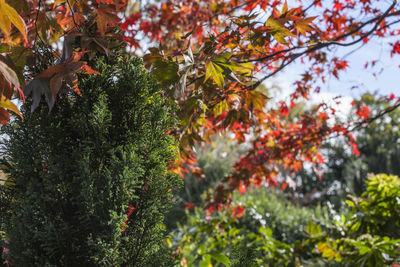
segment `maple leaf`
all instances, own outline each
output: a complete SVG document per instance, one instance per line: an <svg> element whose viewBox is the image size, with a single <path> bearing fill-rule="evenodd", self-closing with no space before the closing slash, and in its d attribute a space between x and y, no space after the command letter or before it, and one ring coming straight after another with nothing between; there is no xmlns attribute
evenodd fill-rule
<svg viewBox="0 0 400 267"><path fill-rule="evenodd" d="M282 182L281 187L283 191L287 188L288 184L287 182Z"/></svg>
<svg viewBox="0 0 400 267"><path fill-rule="evenodd" d="M50 90L50 84L49 86L50 79L43 79L35 78L24 88L23 92L26 97L27 97L32 94L32 99L31 112L33 113L35 109L39 106L42 94L43 95L45 96L46 103L48 104L50 111L53 107L55 102L55 100Z"/></svg>
<svg viewBox="0 0 400 267"><path fill-rule="evenodd" d="M273 18L271 15L267 20L265 24L270 30L271 35L272 34L276 41L280 42L279 43L287 45L287 40L286 42L285 37L291 36L292 37L296 36L292 33L286 28L277 20L273 19Z"/></svg>
<svg viewBox="0 0 400 267"><path fill-rule="evenodd" d="M78 87L78 80L77 73L90 74L101 74L86 65L86 62L80 60L82 56L85 52L74 52L71 56L65 63L55 65L50 67L35 77L24 89L24 93L27 97L32 93L33 102L31 108L32 113L36 109L40 102L41 95L45 95L46 101L51 111L58 93L61 88L64 81L79 95L82 95Z"/></svg>
<svg viewBox="0 0 400 267"><path fill-rule="evenodd" d="M166 86L174 84L174 82L178 81L179 79L178 75L179 67L175 62L169 61L165 61L160 58L153 57L149 56L148 59L148 64L151 65L151 72L157 79L162 85L166 85Z"/></svg>
<svg viewBox="0 0 400 267"><path fill-rule="evenodd" d="M215 57L211 60L207 62L205 66L206 68L206 72L204 81L207 81L211 76L214 80L219 88L223 88L224 84L224 74L230 74L230 77L238 79L232 75L232 72L236 72L238 74L247 75L247 76L251 75L252 71L255 68L251 62L243 63L237 63L230 60L232 53L224 53L226 54L219 55Z"/></svg>
<svg viewBox="0 0 400 267"><path fill-rule="evenodd" d="M22 118L23 118L17 107L14 103L10 102L12 101L5 96L3 94L0 99L0 123L4 125L6 125L8 122L10 118L10 116L8 110L11 110Z"/></svg>
<svg viewBox="0 0 400 267"><path fill-rule="evenodd" d="M22 118L23 118L17 107L14 103L13 104L9 98L8 100L5 96L1 96L0 103L0 107L3 108L7 109L12 111L18 115Z"/></svg>
<svg viewBox="0 0 400 267"><path fill-rule="evenodd" d="M10 115L8 111L6 109L2 108L0 108L0 122L2 125L6 125L10 119Z"/></svg>
<svg viewBox="0 0 400 267"><path fill-rule="evenodd" d="M242 182L244 181L240 181L239 185L239 189L238 190L240 194L242 194L246 192L246 187L244 183Z"/></svg>
<svg viewBox="0 0 400 267"><path fill-rule="evenodd" d="M111 27L116 25L119 23L120 19L115 13L114 15L115 11L112 8L107 6L108 7L103 7L99 8L95 11L97 15L97 21L98 31L100 32L101 36L104 36L106 31L107 31L107 26Z"/></svg>
<svg viewBox="0 0 400 267"><path fill-rule="evenodd" d="M357 156L360 156L360 154L357 144L354 142L350 141L349 144L352 148L352 153Z"/></svg>
<svg viewBox="0 0 400 267"><path fill-rule="evenodd" d="M185 204L184 202L185 208L185 210L189 210L187 209L192 210L193 210L195 206L194 203L190 202L186 202Z"/></svg>
<svg viewBox="0 0 400 267"><path fill-rule="evenodd" d="M308 17L310 18L301 19L297 21L296 20L295 27L298 34L301 34L305 36L307 32L314 30L313 26L311 25L312 21L317 17Z"/></svg>
<svg viewBox="0 0 400 267"><path fill-rule="evenodd" d="M0 61L0 72L6 81L12 84L17 87L20 87L20 85L18 77L14 70L11 69L7 64L2 61Z"/></svg>
<svg viewBox="0 0 400 267"><path fill-rule="evenodd" d="M206 64L206 73L204 81L206 81L211 77L212 77L218 86L219 88L223 88L224 83L224 79L222 74L223 70L220 66L212 61L208 61Z"/></svg>
<svg viewBox="0 0 400 267"><path fill-rule="evenodd" d="M392 44L393 47L391 52L391 56L392 58L394 54L400 54L400 41L395 42L397 43Z"/></svg>
<svg viewBox="0 0 400 267"><path fill-rule="evenodd" d="M282 101L280 104L281 105L279 111L282 117L286 117L287 118L289 114L289 109L286 104L286 103Z"/></svg>
<svg viewBox="0 0 400 267"><path fill-rule="evenodd" d="M232 61L231 59L232 53L224 53L226 54L219 55L215 57L212 61L217 64L226 69L237 73L238 74L248 75L249 76L252 72L254 68L254 66L251 62L241 63L237 63Z"/></svg>
<svg viewBox="0 0 400 267"><path fill-rule="evenodd" d="M364 120L366 120L370 115L370 109L362 103L360 107L355 112L358 116Z"/></svg>
<svg viewBox="0 0 400 267"><path fill-rule="evenodd" d="M282 8L281 13L281 14L285 14L288 10L288 5L286 0L285 1L285 2Z"/></svg>
<svg viewBox="0 0 400 267"><path fill-rule="evenodd" d="M22 34L26 42L28 41L27 36L26 30L26 26L24 21L14 8L9 5L4 1L6 0L0 0L0 28L3 32L4 33L6 42L9 42L9 38L11 33L11 25L14 25Z"/></svg>
<svg viewBox="0 0 400 267"><path fill-rule="evenodd" d="M315 155L316 157L316 161L319 163L324 164L325 162L321 154L317 154Z"/></svg>

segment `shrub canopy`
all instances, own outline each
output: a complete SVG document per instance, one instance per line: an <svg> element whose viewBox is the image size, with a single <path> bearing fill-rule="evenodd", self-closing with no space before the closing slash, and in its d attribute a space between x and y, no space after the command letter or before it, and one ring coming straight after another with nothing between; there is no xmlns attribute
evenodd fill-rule
<svg viewBox="0 0 400 267"><path fill-rule="evenodd" d="M15 185L12 194L13 200L5 223L9 262L15 266L145 266L151 258L152 263L164 255L160 252L163 235L163 215L171 200L171 189L177 187L180 179L166 171L169 163L174 157L175 144L172 137L165 134L176 124L171 112L171 103L166 101L159 86L144 70L141 61L135 58L121 57L104 60L97 57L95 66L102 74L82 77L79 82L82 98L71 92L61 95L51 113L45 105L30 115L31 101L21 107L25 120L17 118L2 129L2 133L8 135L9 140L3 143L3 156L12 167L8 172ZM166 258L164 264L169 264Z"/></svg>

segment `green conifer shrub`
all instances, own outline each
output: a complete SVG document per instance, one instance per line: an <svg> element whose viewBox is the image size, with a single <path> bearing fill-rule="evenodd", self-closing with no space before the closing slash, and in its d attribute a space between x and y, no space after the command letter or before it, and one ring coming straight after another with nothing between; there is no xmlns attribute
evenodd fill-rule
<svg viewBox="0 0 400 267"><path fill-rule="evenodd" d="M82 93L81 97L71 93L59 96L56 104L50 114L46 105L42 105L30 115L30 102L22 106L24 120L16 118L1 131L9 137L2 147L2 157L13 165L8 172L14 183L11 210L6 219L5 230L9 251L6 256L11 266L153 266L154 262L169 266L170 257L163 246L164 231L163 218L171 203L173 190L180 185L180 179L167 171L168 165L174 157L175 142L167 133L175 124L171 102L167 101L158 85L144 70L141 60L135 58L122 57L110 59L97 59L93 67L102 74L80 77L79 87Z"/></svg>

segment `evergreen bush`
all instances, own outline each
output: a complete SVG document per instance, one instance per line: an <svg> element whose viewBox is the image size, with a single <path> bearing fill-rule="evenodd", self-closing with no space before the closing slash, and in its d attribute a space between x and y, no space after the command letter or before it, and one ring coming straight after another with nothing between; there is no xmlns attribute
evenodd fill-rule
<svg viewBox="0 0 400 267"><path fill-rule="evenodd" d="M140 59L126 57L117 57L109 59L97 59L93 67L102 74L80 77L79 84L82 96L70 93L59 96L56 104L50 114L46 105L42 105L30 115L30 103L26 103L22 109L25 120L16 118L1 131L9 137L2 147L2 158L13 165L8 172L15 185L11 193L13 200L5 222L6 246L9 250L6 256L11 266L152 266L156 261L168 266L171 258L163 247L164 229L163 216L171 204L172 192L180 183L180 179L167 171L168 165L174 158L175 142L167 133L175 124L171 103L167 101L158 85L144 70Z"/></svg>

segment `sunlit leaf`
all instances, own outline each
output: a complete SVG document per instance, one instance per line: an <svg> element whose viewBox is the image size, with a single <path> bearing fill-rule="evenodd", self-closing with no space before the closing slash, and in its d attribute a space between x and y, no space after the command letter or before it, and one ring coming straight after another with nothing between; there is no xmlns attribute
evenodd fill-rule
<svg viewBox="0 0 400 267"><path fill-rule="evenodd" d="M4 62L0 61L0 73L2 74L6 81L7 81L17 87L20 87L20 85L18 77L14 70L13 70L9 67Z"/></svg>
<svg viewBox="0 0 400 267"><path fill-rule="evenodd" d="M222 254L216 254L212 253L214 254L210 254L212 258L216 261L220 263L222 263L226 266L230 266L230 262L229 258Z"/></svg>
<svg viewBox="0 0 400 267"><path fill-rule="evenodd" d="M7 98L3 95L0 100L0 108L2 108L13 111L15 113L21 117L22 118L23 118L20 112L15 104L11 102L11 100Z"/></svg>
<svg viewBox="0 0 400 267"><path fill-rule="evenodd" d="M219 88L223 88L224 82L223 73L222 75L223 69L212 61L208 61L206 64L206 71L205 80L203 81L207 81L210 77L212 77L214 81L215 81Z"/></svg>
<svg viewBox="0 0 400 267"><path fill-rule="evenodd" d="M22 34L26 42L28 41L27 37L27 33L26 26L24 21L14 8L9 5L4 1L6 0L0 0L0 28L3 32L4 33L6 38L8 39L11 33L11 25L14 25Z"/></svg>

